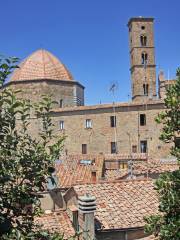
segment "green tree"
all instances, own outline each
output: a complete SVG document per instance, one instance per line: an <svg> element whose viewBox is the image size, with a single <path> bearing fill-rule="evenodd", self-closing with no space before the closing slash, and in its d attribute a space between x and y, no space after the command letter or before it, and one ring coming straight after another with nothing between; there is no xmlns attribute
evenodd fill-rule
<svg viewBox="0 0 180 240"><path fill-rule="evenodd" d="M155 186L159 195L159 215L149 216L151 217L146 218L147 224L145 229L148 233L152 233L156 236L161 240L180 240L180 171L179 169L171 173L167 173L161 174L158 180L156 181ZM159 123L163 123L163 129L161 134L160 139L167 143L172 143L171 154L176 157L179 165L180 163L180 143L179 139L180 135L180 67L177 71L177 80L175 84L170 87L167 91L167 95L165 99L165 105L166 109L164 112L160 113L156 120Z"/></svg>
<svg viewBox="0 0 180 240"><path fill-rule="evenodd" d="M41 214L40 201L37 193L45 189L48 177L49 178L53 179L51 175L52 169L54 166L55 160L59 158L60 152L62 148L63 138L53 135L53 124L50 117L50 113L53 102L49 96L42 96L42 100L35 108L35 113L42 123L42 130L39 134L39 139L35 139L30 135L28 130L30 122L30 112L33 107L29 101L17 97L17 92L3 87L5 81L9 75L17 66L18 58L1 58L0 61L0 143L0 239L25 240L25 239L32 240L38 239L47 240L59 240L63 238L58 233L50 234L45 231L41 231L39 227L34 224L34 217Z"/></svg>

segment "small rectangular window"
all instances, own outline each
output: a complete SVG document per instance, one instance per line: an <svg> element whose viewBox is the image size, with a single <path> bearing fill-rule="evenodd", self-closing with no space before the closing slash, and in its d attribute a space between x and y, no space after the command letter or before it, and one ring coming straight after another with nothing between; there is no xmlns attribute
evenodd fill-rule
<svg viewBox="0 0 180 240"><path fill-rule="evenodd" d="M137 145L133 145L132 148L132 153L137 153Z"/></svg>
<svg viewBox="0 0 180 240"><path fill-rule="evenodd" d="M180 148L180 137L175 137L175 147Z"/></svg>
<svg viewBox="0 0 180 240"><path fill-rule="evenodd" d="M116 116L110 116L110 126L112 127L116 127Z"/></svg>
<svg viewBox="0 0 180 240"><path fill-rule="evenodd" d="M86 119L85 126L85 128L92 128L92 120L90 119Z"/></svg>
<svg viewBox="0 0 180 240"><path fill-rule="evenodd" d="M87 154L87 144L82 144L82 154Z"/></svg>
<svg viewBox="0 0 180 240"><path fill-rule="evenodd" d="M145 140L141 141L140 142L140 147L141 153L147 153L147 141Z"/></svg>
<svg viewBox="0 0 180 240"><path fill-rule="evenodd" d="M117 143L115 142L111 142L111 154L117 153Z"/></svg>
<svg viewBox="0 0 180 240"><path fill-rule="evenodd" d="M63 99L60 99L59 103L59 107L62 108L63 106Z"/></svg>
<svg viewBox="0 0 180 240"><path fill-rule="evenodd" d="M59 124L60 130L63 130L64 128L64 121L60 121Z"/></svg>
<svg viewBox="0 0 180 240"><path fill-rule="evenodd" d="M146 115L144 114L140 114L140 126L145 126L146 124Z"/></svg>
<svg viewBox="0 0 180 240"><path fill-rule="evenodd" d="M147 96L148 96L149 89L149 85L147 84L143 84L143 94Z"/></svg>

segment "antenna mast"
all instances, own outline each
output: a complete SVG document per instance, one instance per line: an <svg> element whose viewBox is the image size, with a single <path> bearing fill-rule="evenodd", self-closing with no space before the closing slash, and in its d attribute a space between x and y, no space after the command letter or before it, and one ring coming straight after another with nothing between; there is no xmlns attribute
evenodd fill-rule
<svg viewBox="0 0 180 240"><path fill-rule="evenodd" d="M118 153L117 138L117 129L116 125L117 126L116 122L116 118L115 105L115 90L117 90L117 85L116 83L112 83L110 87L109 91L112 92L113 98L113 109L114 123L114 127L115 125L114 130L114 140L116 148L116 154Z"/></svg>

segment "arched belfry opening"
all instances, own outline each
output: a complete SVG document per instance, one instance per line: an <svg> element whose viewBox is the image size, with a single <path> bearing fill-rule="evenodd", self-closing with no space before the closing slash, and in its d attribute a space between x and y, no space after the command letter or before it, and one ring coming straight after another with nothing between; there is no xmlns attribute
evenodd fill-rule
<svg viewBox="0 0 180 240"><path fill-rule="evenodd" d="M141 55L141 64L145 66L147 65L148 61L148 54L145 52L144 51Z"/></svg>
<svg viewBox="0 0 180 240"><path fill-rule="evenodd" d="M141 35L140 38L140 42L142 47L145 47L147 44L147 36L143 35Z"/></svg>

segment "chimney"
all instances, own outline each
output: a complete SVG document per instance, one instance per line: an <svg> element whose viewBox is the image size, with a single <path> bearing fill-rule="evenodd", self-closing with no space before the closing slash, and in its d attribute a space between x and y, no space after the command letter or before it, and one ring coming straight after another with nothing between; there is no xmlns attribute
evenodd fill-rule
<svg viewBox="0 0 180 240"><path fill-rule="evenodd" d="M95 230L94 217L94 213L96 209L96 204L95 200L96 200L94 196L91 196L87 194L84 196L80 196L78 199L79 218L79 224L83 233L82 234L84 240L94 240L95 238Z"/></svg>

